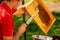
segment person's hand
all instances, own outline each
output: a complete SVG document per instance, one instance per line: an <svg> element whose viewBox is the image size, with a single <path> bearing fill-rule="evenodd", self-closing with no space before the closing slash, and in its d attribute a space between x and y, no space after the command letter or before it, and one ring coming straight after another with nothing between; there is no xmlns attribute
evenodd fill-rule
<svg viewBox="0 0 60 40"><path fill-rule="evenodd" d="M27 25L24 23L20 26L19 27L16 34L14 36L14 40L18 40L21 35L25 32Z"/></svg>
<svg viewBox="0 0 60 40"><path fill-rule="evenodd" d="M14 14L13 12L13 15L18 16L19 16L26 12L24 8L20 8L22 9L18 9Z"/></svg>
<svg viewBox="0 0 60 40"><path fill-rule="evenodd" d="M24 22L20 27L19 25L18 31L21 36L25 31L27 26Z"/></svg>
<svg viewBox="0 0 60 40"><path fill-rule="evenodd" d="M13 15L18 16L18 17L26 12L26 11L25 7L21 6L17 8L16 12L13 13Z"/></svg>

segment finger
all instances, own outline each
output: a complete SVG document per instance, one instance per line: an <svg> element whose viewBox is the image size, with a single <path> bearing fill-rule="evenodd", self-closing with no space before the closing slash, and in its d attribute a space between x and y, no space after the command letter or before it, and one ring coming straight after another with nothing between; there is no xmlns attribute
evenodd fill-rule
<svg viewBox="0 0 60 40"><path fill-rule="evenodd" d="M23 26L27 26L27 24L25 23L23 23Z"/></svg>

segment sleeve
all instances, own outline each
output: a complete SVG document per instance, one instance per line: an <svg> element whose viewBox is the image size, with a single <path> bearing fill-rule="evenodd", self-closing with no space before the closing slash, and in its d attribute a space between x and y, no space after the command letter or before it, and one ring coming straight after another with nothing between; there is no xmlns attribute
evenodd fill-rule
<svg viewBox="0 0 60 40"><path fill-rule="evenodd" d="M12 14L16 12L17 9L12 9Z"/></svg>
<svg viewBox="0 0 60 40"><path fill-rule="evenodd" d="M6 11L2 14L4 14L2 18L2 30L3 36L13 36L13 31L14 27L13 29L14 25L14 24L12 16Z"/></svg>

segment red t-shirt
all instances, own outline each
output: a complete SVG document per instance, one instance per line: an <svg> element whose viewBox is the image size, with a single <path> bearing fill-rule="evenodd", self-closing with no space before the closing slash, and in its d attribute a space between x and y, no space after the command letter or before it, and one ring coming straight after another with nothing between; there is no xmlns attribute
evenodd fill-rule
<svg viewBox="0 0 60 40"><path fill-rule="evenodd" d="M15 9L14 11L7 6L3 1L0 6L0 40L4 39L3 38L3 36L13 36L14 26L14 22L12 17L12 13L16 11Z"/></svg>

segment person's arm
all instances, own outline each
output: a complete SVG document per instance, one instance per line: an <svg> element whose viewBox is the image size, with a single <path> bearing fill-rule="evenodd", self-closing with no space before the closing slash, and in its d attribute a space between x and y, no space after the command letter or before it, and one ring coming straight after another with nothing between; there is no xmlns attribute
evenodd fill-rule
<svg viewBox="0 0 60 40"><path fill-rule="evenodd" d="M17 33L13 36L5 36L4 35L3 40L19 40L19 37L25 32L27 25L25 23L21 25L18 29Z"/></svg>
<svg viewBox="0 0 60 40"><path fill-rule="evenodd" d="M24 22L21 26L20 25L16 34L15 34L13 38L15 39L13 40L19 40L19 38L25 31L27 26Z"/></svg>
<svg viewBox="0 0 60 40"><path fill-rule="evenodd" d="M3 40L19 40L19 38L25 31L27 26L24 22L24 24L22 24L19 28L17 32L14 36L3 36Z"/></svg>
<svg viewBox="0 0 60 40"><path fill-rule="evenodd" d="M33 0L30 0L30 1L24 4L25 5L21 5L17 8L16 12L13 13L13 15L17 15L15 16L21 15L25 12L27 12L26 7L28 7L31 3Z"/></svg>
<svg viewBox="0 0 60 40"><path fill-rule="evenodd" d="M12 15L11 16L8 12L4 11L3 13L2 11L2 30L3 40L18 40L22 33L24 33L25 29L26 31L26 27L27 25L26 24L22 24L18 29L17 34L16 32L15 36L13 36L14 28L14 24L13 20Z"/></svg>

